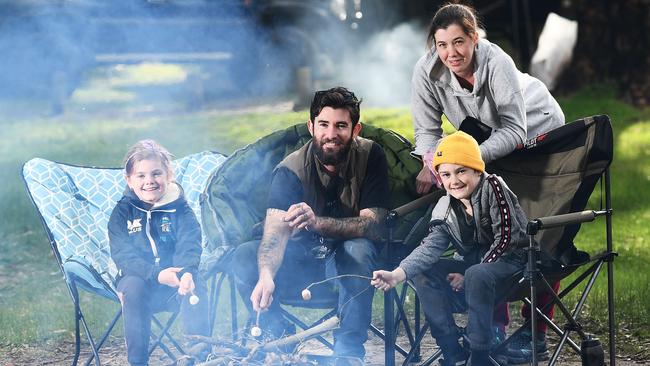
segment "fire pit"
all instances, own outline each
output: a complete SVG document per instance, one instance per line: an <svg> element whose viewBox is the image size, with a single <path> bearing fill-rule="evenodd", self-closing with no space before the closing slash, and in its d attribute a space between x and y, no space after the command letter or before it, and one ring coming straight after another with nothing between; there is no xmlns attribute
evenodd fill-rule
<svg viewBox="0 0 650 366"><path fill-rule="evenodd" d="M245 345L216 338L197 336L188 336L189 340L204 342L212 345L212 351L205 362L196 364L196 366L262 365L267 366L292 365L331 365L340 364L341 359L345 359L345 364L352 365L362 365L361 360L354 358L347 358L305 354L286 353L281 350L296 349L298 345L308 340L338 327L340 321L336 315L319 324L296 334L280 338L276 340L265 342L261 342L247 337Z"/></svg>

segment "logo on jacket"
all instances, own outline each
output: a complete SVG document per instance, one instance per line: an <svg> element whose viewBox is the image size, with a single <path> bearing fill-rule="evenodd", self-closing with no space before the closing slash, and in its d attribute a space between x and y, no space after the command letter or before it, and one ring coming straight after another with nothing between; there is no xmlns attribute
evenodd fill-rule
<svg viewBox="0 0 650 366"><path fill-rule="evenodd" d="M167 216L163 216L161 220L161 232L163 233L167 233L171 232L171 221L169 217Z"/></svg>
<svg viewBox="0 0 650 366"><path fill-rule="evenodd" d="M141 218L137 218L139 219L134 219L133 221L129 220L127 220L127 226L128 234L133 234L141 231L142 229Z"/></svg>

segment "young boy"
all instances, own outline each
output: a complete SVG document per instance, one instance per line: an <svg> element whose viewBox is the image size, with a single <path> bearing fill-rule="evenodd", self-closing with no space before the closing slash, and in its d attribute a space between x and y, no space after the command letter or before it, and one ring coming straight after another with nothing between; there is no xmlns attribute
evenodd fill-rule
<svg viewBox="0 0 650 366"><path fill-rule="evenodd" d="M447 195L440 199L433 210L429 233L419 246L392 271L374 271L372 282L374 286L385 291L408 279L413 280L433 335L442 350L444 358L443 365L453 365L464 360L463 350L459 344L459 333L452 314L468 310L467 332L471 350L470 362L471 366L490 365L489 352L494 344L492 326L493 309L504 280L524 268L526 257L524 249L529 240L525 231L527 219L516 198L499 176L484 174L485 167L477 142L469 135L463 132L457 132L442 139L437 148L432 161L432 167L439 175ZM457 252L453 258L440 258L452 244Z"/></svg>

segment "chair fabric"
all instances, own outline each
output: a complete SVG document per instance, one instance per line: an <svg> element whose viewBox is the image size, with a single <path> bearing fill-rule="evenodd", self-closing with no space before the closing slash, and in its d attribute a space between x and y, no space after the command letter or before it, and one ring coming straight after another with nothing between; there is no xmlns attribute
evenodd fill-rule
<svg viewBox="0 0 650 366"><path fill-rule="evenodd" d="M521 206L529 218L558 215L583 210L596 184L613 159L613 137L611 125L608 116L600 115L578 120L532 139L522 148L488 166L488 172L499 174L518 197ZM567 262L571 258L563 258L573 252L573 240L579 229L579 224L565 227L545 230L536 238L544 251L554 258Z"/></svg>
<svg viewBox="0 0 650 366"><path fill-rule="evenodd" d="M125 190L125 184L122 169L75 166L36 158L25 163L23 170L23 177L32 198L44 222L58 253L57 257L64 266L72 259L87 264L96 270L110 289L115 290L114 286L117 270L110 257L107 226L111 212ZM210 174L225 161L225 155L209 152L202 152L173 161L177 181L182 186L187 200L201 223L200 200ZM78 267L74 264L70 264L71 271Z"/></svg>
<svg viewBox="0 0 650 366"><path fill-rule="evenodd" d="M78 301L76 287L78 286L89 292L117 301L115 282L117 269L110 256L107 225L112 210L124 192L125 184L122 169L77 166L35 158L25 163L23 167L23 178L32 201L37 209L56 258L63 272L74 301ZM175 160L173 164L177 181L183 188L185 196L200 222L200 201L209 177L227 158L222 154L206 151Z"/></svg>

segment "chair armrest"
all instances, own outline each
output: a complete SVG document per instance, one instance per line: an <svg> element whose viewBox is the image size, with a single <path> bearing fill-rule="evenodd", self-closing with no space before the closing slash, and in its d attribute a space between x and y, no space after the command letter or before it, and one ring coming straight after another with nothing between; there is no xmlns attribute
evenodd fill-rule
<svg viewBox="0 0 650 366"><path fill-rule="evenodd" d="M407 203L388 212L386 219L387 226L391 227L399 218L407 214L423 207L431 203L432 203L435 192L432 192L417 199L413 201Z"/></svg>
<svg viewBox="0 0 650 366"><path fill-rule="evenodd" d="M599 211L589 210L577 212L566 214L542 217L528 221L527 233L530 235L534 235L540 230L583 223L593 221L596 217L604 215L611 214L611 210L603 210Z"/></svg>

